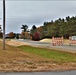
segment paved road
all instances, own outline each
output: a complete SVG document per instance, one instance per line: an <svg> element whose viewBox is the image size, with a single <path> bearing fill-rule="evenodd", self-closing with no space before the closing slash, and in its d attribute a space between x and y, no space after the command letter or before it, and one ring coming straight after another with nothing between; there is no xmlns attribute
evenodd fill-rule
<svg viewBox="0 0 76 75"><path fill-rule="evenodd" d="M20 73L0 73L0 75L76 75L76 71L66 71L64 72L32 72Z"/></svg>
<svg viewBox="0 0 76 75"><path fill-rule="evenodd" d="M18 41L24 42L28 43L33 46L36 46L48 48L54 48L67 51L72 52L76 52L76 45L69 46L69 43L68 45L66 44L65 44L62 46L52 46L52 44L51 43L41 42L37 41L25 40L15 40Z"/></svg>

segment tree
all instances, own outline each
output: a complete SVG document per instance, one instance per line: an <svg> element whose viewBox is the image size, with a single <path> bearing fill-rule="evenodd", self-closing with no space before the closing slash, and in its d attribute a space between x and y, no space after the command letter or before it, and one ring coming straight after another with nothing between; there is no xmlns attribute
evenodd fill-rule
<svg viewBox="0 0 76 75"><path fill-rule="evenodd" d="M41 26L37 28L37 30L40 34L40 39L43 39L45 35L44 32L43 26Z"/></svg>
<svg viewBox="0 0 76 75"><path fill-rule="evenodd" d="M14 33L12 32L10 32L9 35L10 38L14 38Z"/></svg>
<svg viewBox="0 0 76 75"><path fill-rule="evenodd" d="M19 39L20 34L18 33L14 33L15 38L18 39Z"/></svg>
<svg viewBox="0 0 76 75"><path fill-rule="evenodd" d="M40 36L40 38L49 38L54 36L58 37L63 36L64 38L68 38L70 36L76 35L76 16L72 16L72 17L69 16L67 17L64 19L65 18L60 18L54 21L52 20L49 22L45 22L42 24L44 25L37 28L34 26L32 27L31 32L33 34L35 34L35 32L39 32Z"/></svg>
<svg viewBox="0 0 76 75"><path fill-rule="evenodd" d="M21 38L24 39L26 38L27 39L31 38L30 37L30 33L28 32L21 32Z"/></svg>
<svg viewBox="0 0 76 75"><path fill-rule="evenodd" d="M21 29L23 29L23 32L29 31L28 30L27 31L28 27L27 25L22 25Z"/></svg>
<svg viewBox="0 0 76 75"><path fill-rule="evenodd" d="M34 35L37 31L37 27L34 25L33 25L30 31L30 34L32 38L33 41L35 37Z"/></svg>
<svg viewBox="0 0 76 75"><path fill-rule="evenodd" d="M26 25L22 25L21 29L23 29L22 34L22 35L25 40L26 36L25 38L25 32L29 31L28 30L28 26Z"/></svg>
<svg viewBox="0 0 76 75"><path fill-rule="evenodd" d="M32 40L37 41L41 40L40 39L40 35L39 32L35 32L33 35L33 36Z"/></svg>
<svg viewBox="0 0 76 75"><path fill-rule="evenodd" d="M31 30L31 34L34 34L37 30L36 31L37 27L34 25L33 25Z"/></svg>
<svg viewBox="0 0 76 75"><path fill-rule="evenodd" d="M22 39L25 39L25 32L22 32L21 35Z"/></svg>
<svg viewBox="0 0 76 75"><path fill-rule="evenodd" d="M67 23L70 19L69 15L67 18L66 16L66 18Z"/></svg>

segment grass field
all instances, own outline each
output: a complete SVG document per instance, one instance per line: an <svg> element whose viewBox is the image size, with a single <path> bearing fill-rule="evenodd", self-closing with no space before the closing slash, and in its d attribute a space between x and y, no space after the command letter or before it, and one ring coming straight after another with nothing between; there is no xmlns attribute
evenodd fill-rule
<svg viewBox="0 0 76 75"><path fill-rule="evenodd" d="M49 49L41 48L28 46L20 46L19 48L26 52L27 52L41 56L45 58L51 59L58 62L60 61L61 62L76 62L76 54L75 53L71 53L60 51Z"/></svg>
<svg viewBox="0 0 76 75"><path fill-rule="evenodd" d="M6 50L3 50L2 48L2 44L0 41L0 73L1 71L4 72L19 72L34 71L53 71L68 70L76 70L76 54L73 53L63 52L55 50L48 49L42 48L33 47L29 46L26 45L17 47L8 45L6 45Z"/></svg>
<svg viewBox="0 0 76 75"><path fill-rule="evenodd" d="M33 54L31 54L28 52L21 51L23 50L21 49L13 46L7 45L6 44L6 49L4 51L2 48L2 43L0 41L0 63L6 63L11 62L11 63L15 61L20 61L18 60L23 61L24 59L24 61L28 60L26 61L35 61L35 59L39 59L39 61L45 60L45 58L37 56L38 55L33 56ZM31 58L32 58L32 59L31 60Z"/></svg>

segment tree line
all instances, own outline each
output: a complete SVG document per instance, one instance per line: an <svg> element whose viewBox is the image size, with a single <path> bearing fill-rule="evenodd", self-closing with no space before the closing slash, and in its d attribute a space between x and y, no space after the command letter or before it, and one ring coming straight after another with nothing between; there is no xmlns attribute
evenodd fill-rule
<svg viewBox="0 0 76 75"><path fill-rule="evenodd" d="M53 36L58 37L64 36L62 37L66 38L69 38L69 36L73 36L76 35L76 16L72 16L72 17L69 16L65 18L60 18L54 21L52 20L49 22L44 22L42 26L38 27L35 26L37 25L33 25L30 31L28 28L28 25L24 24L26 25L21 25L23 26L19 28L23 30L22 31L20 34L15 34L17 33L10 32L9 35L11 38L15 38L15 37L19 38L20 35L20 38L26 39L31 37L32 40L39 40L45 38L52 38ZM0 30L0 32L1 36L2 34ZM1 25L0 28L1 29Z"/></svg>
<svg viewBox="0 0 76 75"><path fill-rule="evenodd" d="M71 18L70 16L66 17L64 20L64 18L60 18L54 21L53 20L49 22L45 22L42 24L44 25L37 28L40 33L41 37L42 38L46 38L44 37L50 38L54 36L57 37L63 36L65 38L69 38L67 37L76 35L76 16L72 16Z"/></svg>

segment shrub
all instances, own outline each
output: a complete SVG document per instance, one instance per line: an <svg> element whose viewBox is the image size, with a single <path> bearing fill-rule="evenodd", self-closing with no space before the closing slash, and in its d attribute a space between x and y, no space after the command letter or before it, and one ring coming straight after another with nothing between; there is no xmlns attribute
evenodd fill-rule
<svg viewBox="0 0 76 75"><path fill-rule="evenodd" d="M37 41L41 40L40 39L40 33L39 32L35 32L33 36L32 35L32 40Z"/></svg>

